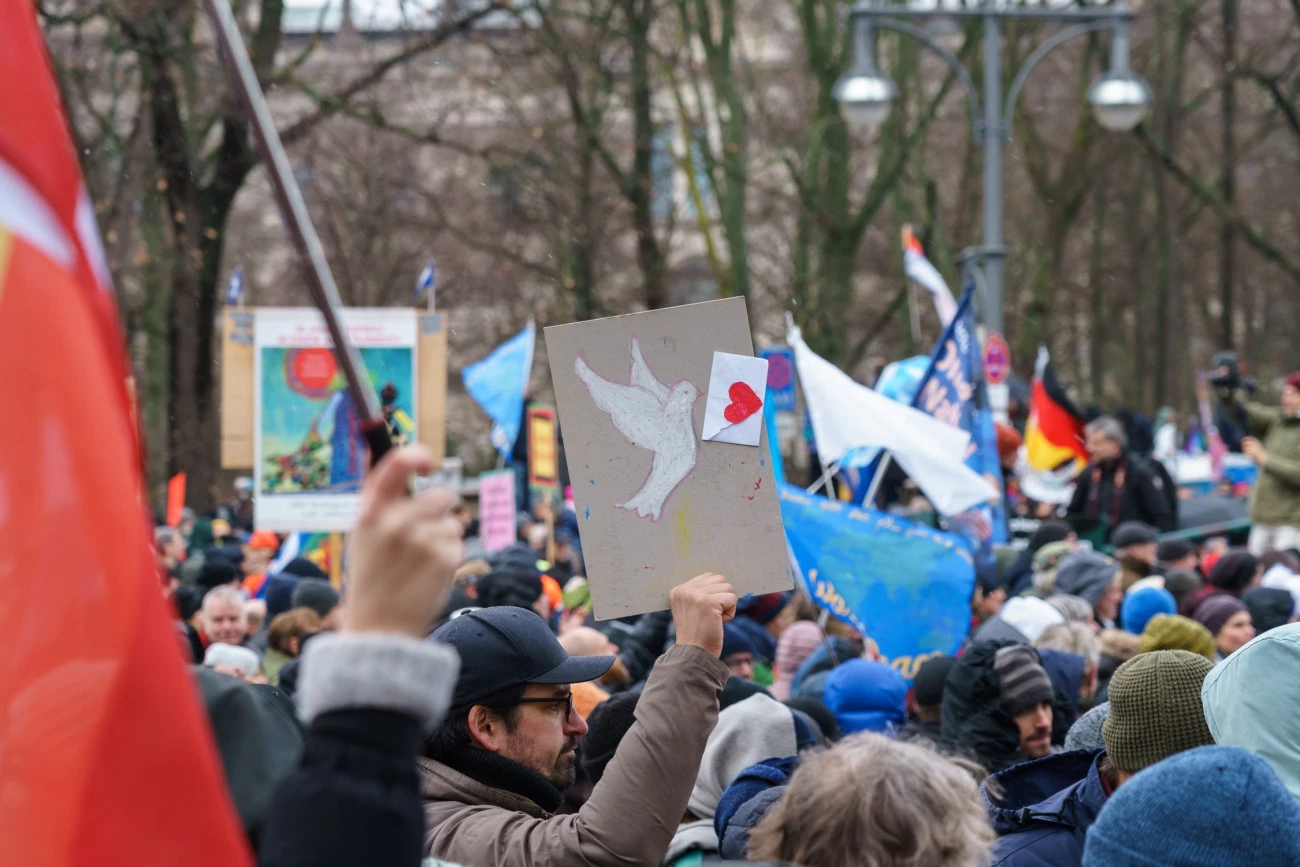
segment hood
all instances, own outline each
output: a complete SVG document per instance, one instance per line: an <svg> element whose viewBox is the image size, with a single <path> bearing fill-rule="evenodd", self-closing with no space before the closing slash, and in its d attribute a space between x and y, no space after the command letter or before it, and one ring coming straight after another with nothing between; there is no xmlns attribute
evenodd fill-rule
<svg viewBox="0 0 1300 867"><path fill-rule="evenodd" d="M950 673L945 685L941 716L941 727L944 740L972 751L976 759L990 772L1000 771L1024 759L1019 750L1019 733L1015 721L1002 707L1000 684L994 668L994 659L998 650L1016 642L988 641L974 643L963 654Z"/></svg>
<svg viewBox="0 0 1300 867"><path fill-rule="evenodd" d="M1068 718L1060 734L1063 741L1065 733L1079 716L1079 693L1084 673L1085 661L1082 656L1070 652L1048 649L1039 649L1040 660L1058 694L1056 704L1061 705Z"/></svg>
<svg viewBox="0 0 1300 867"><path fill-rule="evenodd" d="M980 786L996 833L1001 836L1048 826L1079 828L1092 824L1106 799L1097 766L1105 751L1078 751L1052 755L1015 766L994 775L990 779L1002 792L1001 799L994 799L990 793L988 780Z"/></svg>
<svg viewBox="0 0 1300 867"><path fill-rule="evenodd" d="M842 735L864 731L885 732L901 728L906 722L906 696L908 688L906 681L898 671L883 663L864 659L853 659L831 670L823 689L823 700L837 719Z"/></svg>
<svg viewBox="0 0 1300 867"><path fill-rule="evenodd" d="M747 617L737 616L728 625L733 626L741 632L753 647L754 655L769 664L775 660L777 649L777 639L762 625Z"/></svg>
<svg viewBox="0 0 1300 867"><path fill-rule="evenodd" d="M1300 693L1293 688L1280 688L1280 684L1294 682L1296 672L1300 671L1300 624L1287 624L1257 637L1210 671L1202 688L1203 707L1207 724L1216 744L1242 747L1265 759L1282 780L1294 798L1300 801Z"/></svg>
<svg viewBox="0 0 1300 867"><path fill-rule="evenodd" d="M719 713L717 725L708 738L688 805L691 812L700 819L708 819L709 834L713 834L712 819L724 791L745 768L767 759L794 756L798 750L794 716L790 709L765 694L758 694L729 707ZM714 835L714 849L718 846Z"/></svg>
<svg viewBox="0 0 1300 867"><path fill-rule="evenodd" d="M1063 623L1065 619L1059 610L1041 598L1026 596L1007 600L998 615L1006 623L1025 635L1029 643L1033 643L1050 626Z"/></svg>

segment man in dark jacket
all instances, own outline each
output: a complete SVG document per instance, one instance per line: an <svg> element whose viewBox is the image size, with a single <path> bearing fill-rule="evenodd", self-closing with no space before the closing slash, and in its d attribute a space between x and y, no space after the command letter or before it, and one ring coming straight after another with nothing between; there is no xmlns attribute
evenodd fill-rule
<svg viewBox="0 0 1300 867"><path fill-rule="evenodd" d="M1139 771L1174 754L1213 742L1201 706L1201 686L1212 665L1206 658L1183 651L1158 651L1138 656L1121 666L1112 681L1110 712L1102 728L1106 751L1061 753L1011 768L995 775L982 788L999 839L994 851L993 867L1076 867L1081 864L1087 832L1112 792Z"/></svg>
<svg viewBox="0 0 1300 867"><path fill-rule="evenodd" d="M1173 496L1163 476L1154 470L1146 459L1126 453L1126 439L1123 427L1114 418L1102 416L1085 427L1086 443L1090 461L1076 479L1076 490L1068 510L1072 519L1079 523L1081 535L1087 536L1090 529L1100 526L1108 539L1111 532L1124 521L1142 521L1166 533L1178 528Z"/></svg>
<svg viewBox="0 0 1300 867"><path fill-rule="evenodd" d="M965 651L946 679L941 712L941 731L943 739L968 752L990 772L999 771L1028 758L1037 758L1050 754L1055 692L1049 676L1040 664L1037 651L1028 646L1006 642L976 642Z"/></svg>

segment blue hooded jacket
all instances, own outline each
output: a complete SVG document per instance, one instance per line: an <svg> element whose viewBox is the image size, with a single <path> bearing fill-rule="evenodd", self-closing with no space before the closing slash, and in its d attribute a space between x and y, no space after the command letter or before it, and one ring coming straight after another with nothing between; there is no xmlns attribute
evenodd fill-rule
<svg viewBox="0 0 1300 867"><path fill-rule="evenodd" d="M847 661L831 671L824 686L823 701L837 719L842 735L847 735L862 731L895 732L906 723L906 706L907 682L897 670L883 663L859 658Z"/></svg>
<svg viewBox="0 0 1300 867"><path fill-rule="evenodd" d="M1052 755L1006 769L990 778L1002 789L1002 798L996 801L990 795L987 783L981 786L998 839L995 845L991 867L1079 867L1082 863L1087 830L1096 820L1107 799L1097 766L1105 751L1077 751Z"/></svg>
<svg viewBox="0 0 1300 867"><path fill-rule="evenodd" d="M1082 656L1070 652L1047 649L1038 649L1041 663L1053 685L1056 694L1053 703L1053 729L1052 744L1062 745L1070 728L1079 717L1079 695L1086 663Z"/></svg>

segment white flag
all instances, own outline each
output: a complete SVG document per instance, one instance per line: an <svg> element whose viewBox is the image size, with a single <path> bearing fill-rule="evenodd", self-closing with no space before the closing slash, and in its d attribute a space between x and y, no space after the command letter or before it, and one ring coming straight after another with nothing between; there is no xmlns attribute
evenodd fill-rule
<svg viewBox="0 0 1300 867"><path fill-rule="evenodd" d="M997 489L964 463L971 435L927 414L897 402L858 383L834 365L809 350L797 328L790 327L786 343L792 347L820 457L830 465L854 449L878 447L888 450L941 514L952 515L1001 497Z"/></svg>
<svg viewBox="0 0 1300 867"><path fill-rule="evenodd" d="M942 325L946 328L955 316L957 308L957 303L940 273L925 256L921 245L914 235L910 226L904 224L902 231L905 271L908 277L917 282L931 294Z"/></svg>

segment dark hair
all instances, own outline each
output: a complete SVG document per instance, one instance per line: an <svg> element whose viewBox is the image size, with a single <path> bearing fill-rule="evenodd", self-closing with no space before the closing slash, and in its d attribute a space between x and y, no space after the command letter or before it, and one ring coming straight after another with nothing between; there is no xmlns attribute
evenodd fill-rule
<svg viewBox="0 0 1300 867"><path fill-rule="evenodd" d="M474 706L482 706L501 716L508 732L512 732L517 724L520 711L520 703L528 684L523 683L514 685L473 703L450 709L441 724L425 738L424 757L444 763L447 757L460 753L472 744L468 723L468 715Z"/></svg>

